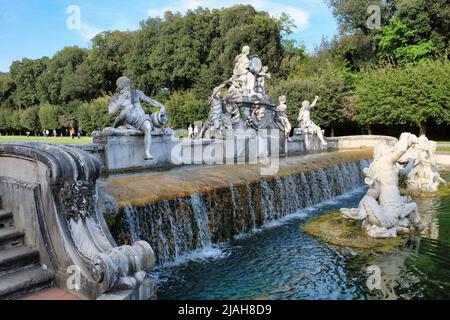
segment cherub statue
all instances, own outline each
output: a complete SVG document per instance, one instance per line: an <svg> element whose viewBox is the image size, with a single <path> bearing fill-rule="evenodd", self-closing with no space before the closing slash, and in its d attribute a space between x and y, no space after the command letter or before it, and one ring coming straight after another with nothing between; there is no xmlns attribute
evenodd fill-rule
<svg viewBox="0 0 450 320"><path fill-rule="evenodd" d="M286 101L286 96L280 96L278 100L279 100L279 104L276 109L276 121L281 131L285 132L284 133L285 138L291 141L290 137L289 137L292 127L287 116L286 112L287 108Z"/></svg>
<svg viewBox="0 0 450 320"><path fill-rule="evenodd" d="M262 96L266 96L266 83L265 85L266 78L269 79L271 78L271 73L268 72L268 67L266 66L264 66L261 71L258 75L257 82L257 93L261 94Z"/></svg>
<svg viewBox="0 0 450 320"><path fill-rule="evenodd" d="M413 145L399 162L404 162L409 158L415 158L416 160L411 171L407 176L407 186L408 190L422 192L436 192L441 182L446 183L440 176L436 165L437 161L435 153L437 146L436 142L428 140L428 139L425 135L421 135L418 139L418 143Z"/></svg>
<svg viewBox="0 0 450 320"><path fill-rule="evenodd" d="M311 118L310 110L315 107L320 97L316 96L314 101L310 104L307 100L302 103L302 107L300 109L298 118L299 126L305 133L317 134L322 143L326 147L327 143L324 138L321 128L312 121Z"/></svg>
<svg viewBox="0 0 450 320"><path fill-rule="evenodd" d="M122 127L126 129L136 129L142 131L145 135L145 152L144 156L145 160L152 160L153 158L150 151L151 141L151 131L153 130L154 126L151 116L146 114L145 113L141 105L140 101L143 101L155 107L159 107L161 115L165 116L165 106L159 102L146 96L141 90L131 90L131 80L126 77L120 77L116 83L117 86L116 93L111 100L108 108L109 114L114 115L119 113L113 125L114 128Z"/></svg>

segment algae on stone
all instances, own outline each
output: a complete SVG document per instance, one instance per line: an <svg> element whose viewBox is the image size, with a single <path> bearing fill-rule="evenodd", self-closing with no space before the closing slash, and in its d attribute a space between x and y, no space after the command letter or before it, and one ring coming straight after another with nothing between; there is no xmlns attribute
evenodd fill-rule
<svg viewBox="0 0 450 320"><path fill-rule="evenodd" d="M311 218L300 227L302 231L309 235L317 237L323 241L337 246L358 249L367 249L379 253L388 253L393 252L400 248L404 242L401 238L390 238L388 239L372 238L366 235L361 228L361 223L344 219L339 212L331 212L323 215Z"/></svg>

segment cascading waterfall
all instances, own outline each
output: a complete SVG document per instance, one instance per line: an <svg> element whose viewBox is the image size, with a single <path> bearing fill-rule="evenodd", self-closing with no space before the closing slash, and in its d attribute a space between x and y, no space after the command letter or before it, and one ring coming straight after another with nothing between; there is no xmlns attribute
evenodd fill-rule
<svg viewBox="0 0 450 320"><path fill-rule="evenodd" d="M134 242L141 239L149 242L154 250L157 264L161 265L172 261L192 251L207 247L214 243L227 241L239 235L247 233L270 222L277 220L300 209L314 205L353 190L363 184L363 169L369 165L369 160L363 160L356 163L351 161L330 167L304 173L289 174L285 176L265 177L255 182L246 182L231 184L227 187L220 186L211 188L202 193L194 194L139 207L128 206L124 211L120 230L115 232L115 238L124 243Z"/></svg>

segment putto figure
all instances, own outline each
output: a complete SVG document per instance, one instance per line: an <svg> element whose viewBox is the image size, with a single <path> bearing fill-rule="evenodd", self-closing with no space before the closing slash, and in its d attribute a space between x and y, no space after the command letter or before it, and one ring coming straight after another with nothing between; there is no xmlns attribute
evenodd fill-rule
<svg viewBox="0 0 450 320"><path fill-rule="evenodd" d="M298 118L299 126L302 131L306 133L316 134L319 138L323 146L328 145L324 138L322 131L322 129L311 120L311 112L310 114L311 109L315 107L318 101L319 97L317 95L312 103L306 100L302 103L302 107L300 109Z"/></svg>
<svg viewBox="0 0 450 320"><path fill-rule="evenodd" d="M287 108L286 101L286 96L280 96L279 99L279 104L276 109L276 120L280 130L284 132L284 135L287 140L292 141L289 137L292 127L287 116L286 112Z"/></svg>
<svg viewBox="0 0 450 320"><path fill-rule="evenodd" d="M165 106L159 102L147 96L140 90L131 90L131 80L126 77L120 77L116 83L117 86L116 93L112 98L110 103L108 109L110 115L115 115L119 113L113 125L114 128L129 129L134 129L142 131L145 135L145 152L144 156L145 160L152 160L153 158L150 151L151 141L151 133L154 127L155 122L158 122L158 125L164 125L166 121L165 112ZM140 101L144 101L152 106L160 108L160 113L151 116L145 113L141 105Z"/></svg>
<svg viewBox="0 0 450 320"><path fill-rule="evenodd" d="M407 176L407 189L413 192L437 192L440 183L446 183L440 176L436 165L437 161L435 153L437 146L436 142L429 140L424 134L418 138L418 143L409 148L407 152L400 162L405 163L410 158L416 159L413 167L411 171Z"/></svg>
<svg viewBox="0 0 450 320"><path fill-rule="evenodd" d="M418 140L416 136L409 133L402 133L398 142L394 147L384 144L378 145L374 151L374 159L370 167L364 170L365 178L365 182L370 188L359 204L359 208L351 209L342 208L340 210L345 218L363 221L362 227L370 237L381 238L395 237L399 234L404 234L409 232L413 229L423 230L423 228L416 203L412 201L409 196L401 196L398 184L399 181L398 174L408 175L414 163L415 159L409 159L407 167L399 168L398 162L412 145L417 144Z"/></svg>

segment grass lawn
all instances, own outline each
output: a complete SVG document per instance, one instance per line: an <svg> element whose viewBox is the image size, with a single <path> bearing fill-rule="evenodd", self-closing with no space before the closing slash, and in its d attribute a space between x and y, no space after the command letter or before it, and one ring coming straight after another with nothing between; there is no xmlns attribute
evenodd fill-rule
<svg viewBox="0 0 450 320"><path fill-rule="evenodd" d="M25 136L0 136L0 143L9 142L24 142L29 141L49 143L58 144L83 144L92 143L92 138L90 137L83 137L80 139L74 138L76 139L72 139L69 137L57 137L56 139L51 137L48 138L31 136L28 138Z"/></svg>
<svg viewBox="0 0 450 320"><path fill-rule="evenodd" d="M437 152L444 153L450 153L450 147L438 147L437 150Z"/></svg>

